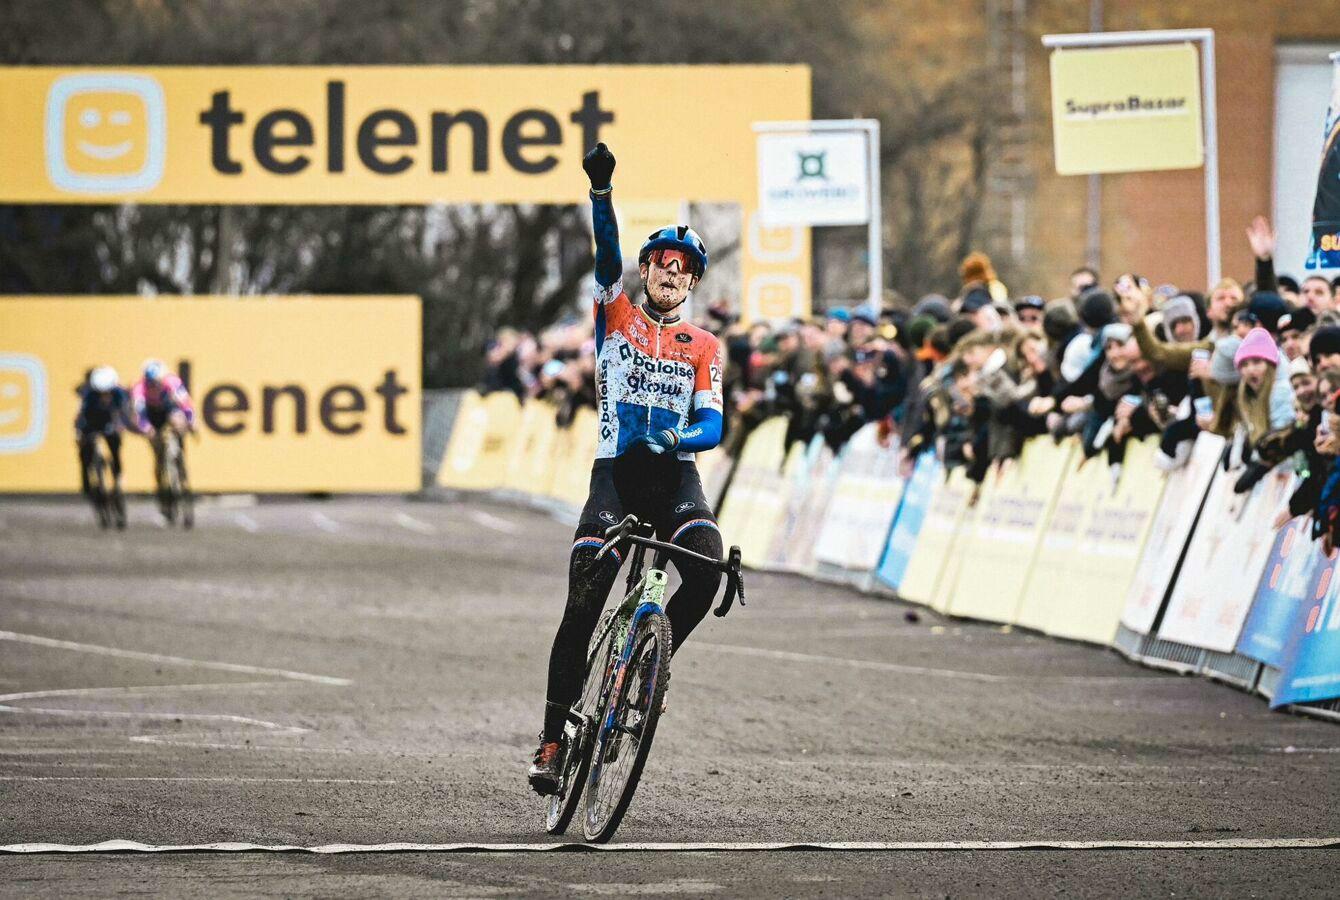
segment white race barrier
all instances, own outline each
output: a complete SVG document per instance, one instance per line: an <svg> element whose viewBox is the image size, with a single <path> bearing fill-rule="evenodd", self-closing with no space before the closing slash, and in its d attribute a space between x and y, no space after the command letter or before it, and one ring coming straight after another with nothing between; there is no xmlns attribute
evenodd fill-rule
<svg viewBox="0 0 1340 900"><path fill-rule="evenodd" d="M874 571L883 553L889 532L905 483L899 472L900 455L897 441L881 445L876 424L872 423L863 427L850 439L840 455L834 492L816 542L815 555L821 577L851 582L865 588L871 586Z"/></svg>
<svg viewBox="0 0 1340 900"><path fill-rule="evenodd" d="M1225 445L1224 438L1206 432L1198 434L1189 462L1169 475L1132 583L1120 624L1136 636L1148 635L1154 629L1208 488L1214 476Z"/></svg>

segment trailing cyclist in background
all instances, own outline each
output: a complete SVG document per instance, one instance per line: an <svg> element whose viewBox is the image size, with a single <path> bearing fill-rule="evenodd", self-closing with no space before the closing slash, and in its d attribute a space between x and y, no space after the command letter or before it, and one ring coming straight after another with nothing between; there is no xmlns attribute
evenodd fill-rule
<svg viewBox="0 0 1340 900"><path fill-rule="evenodd" d="M131 394L138 430L149 438L153 449L155 480L160 510L169 521L175 521L179 505L183 512L183 523L189 528L191 524L190 496L186 475L183 438L186 432L195 430L193 405L184 383L159 360L149 359L143 365L143 378L132 387Z"/></svg>
<svg viewBox="0 0 1340 900"><path fill-rule="evenodd" d="M589 496L580 517L571 553L566 607L551 650L543 730L528 779L540 795L554 794L560 781L561 746L566 718L582 687L589 642L627 549L616 544L603 553L606 531L630 514L652 525L660 539L716 561L722 554L722 541L694 462L694 453L716 447L722 432L722 352L714 335L682 320L677 312L707 268L707 250L698 235L686 225L670 226L653 233L641 247L638 263L645 298L636 306L621 287L623 267L611 194L615 158L601 142L582 161L589 180L596 248L595 271L596 374L599 432ZM674 561L682 583L666 605L675 650L705 616L720 583L721 570L684 556Z"/></svg>
<svg viewBox="0 0 1340 900"><path fill-rule="evenodd" d="M120 385L117 373L112 367L104 365L91 370L84 384L79 388L80 404L75 421L75 428L79 454L82 492L93 503L100 525L105 529L114 521L118 529L124 529L126 524L125 503L121 487L121 432L132 424L130 394ZM110 478L107 471L108 463L99 450L99 437L105 443L110 457Z"/></svg>

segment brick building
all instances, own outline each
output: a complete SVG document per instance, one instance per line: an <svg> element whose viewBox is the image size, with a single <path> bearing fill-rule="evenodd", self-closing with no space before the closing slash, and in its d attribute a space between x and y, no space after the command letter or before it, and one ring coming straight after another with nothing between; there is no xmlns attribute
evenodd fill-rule
<svg viewBox="0 0 1340 900"><path fill-rule="evenodd" d="M871 27L886 32L918 65L909 76L934 81L936 68L962 66L965 60L987 60L1018 120L1000 136L1005 145L991 164L981 239L1019 291L1064 294L1066 273L1095 255L1105 281L1128 269L1188 288L1205 287L1204 174L1196 170L1100 176L1093 187L1088 176L1057 176L1053 162L1048 53L1040 43L1043 34L1207 27L1215 30L1223 272L1246 280L1253 264L1242 232L1254 214L1264 213L1277 220L1280 230L1279 268L1300 276L1328 91L1327 50L1340 50L1340 21L1335 4L1269 0L1071 0L963 0L947 2L896 0L871 13ZM1099 232L1090 231L1089 201L1097 201Z"/></svg>

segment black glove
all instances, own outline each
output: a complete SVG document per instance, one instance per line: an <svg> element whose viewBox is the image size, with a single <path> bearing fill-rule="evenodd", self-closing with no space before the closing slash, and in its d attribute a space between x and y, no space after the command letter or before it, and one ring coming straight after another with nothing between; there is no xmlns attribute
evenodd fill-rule
<svg viewBox="0 0 1340 900"><path fill-rule="evenodd" d="M592 191L607 191L611 185L611 178L616 164L615 157L604 143L600 142L586 154L582 161L582 165L590 180Z"/></svg>

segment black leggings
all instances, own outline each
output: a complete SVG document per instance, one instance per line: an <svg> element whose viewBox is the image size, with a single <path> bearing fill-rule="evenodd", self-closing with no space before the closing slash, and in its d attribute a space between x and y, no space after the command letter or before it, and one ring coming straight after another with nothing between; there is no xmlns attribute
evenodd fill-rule
<svg viewBox="0 0 1340 900"><path fill-rule="evenodd" d="M704 497L700 479L692 462L656 458L639 449L615 460L597 460L592 473L591 492L576 532L570 559L568 597L549 660L547 699L544 717L544 741L560 739L567 711L576 700L582 685L589 642L628 549L618 546L597 563L594 559L604 544L603 532L629 512L654 525L659 539L719 560L723 545L714 517ZM665 606L672 628L672 651L676 651L705 616L720 585L721 573L696 561L671 558L682 582Z"/></svg>
<svg viewBox="0 0 1340 900"><path fill-rule="evenodd" d="M109 452L111 473L115 479L119 479L122 471L121 460L121 434L116 432L108 433L90 432L79 435L78 443L80 459L80 474L83 493L88 493L90 489L88 481L88 468L94 454L97 440L101 437L105 439Z"/></svg>

